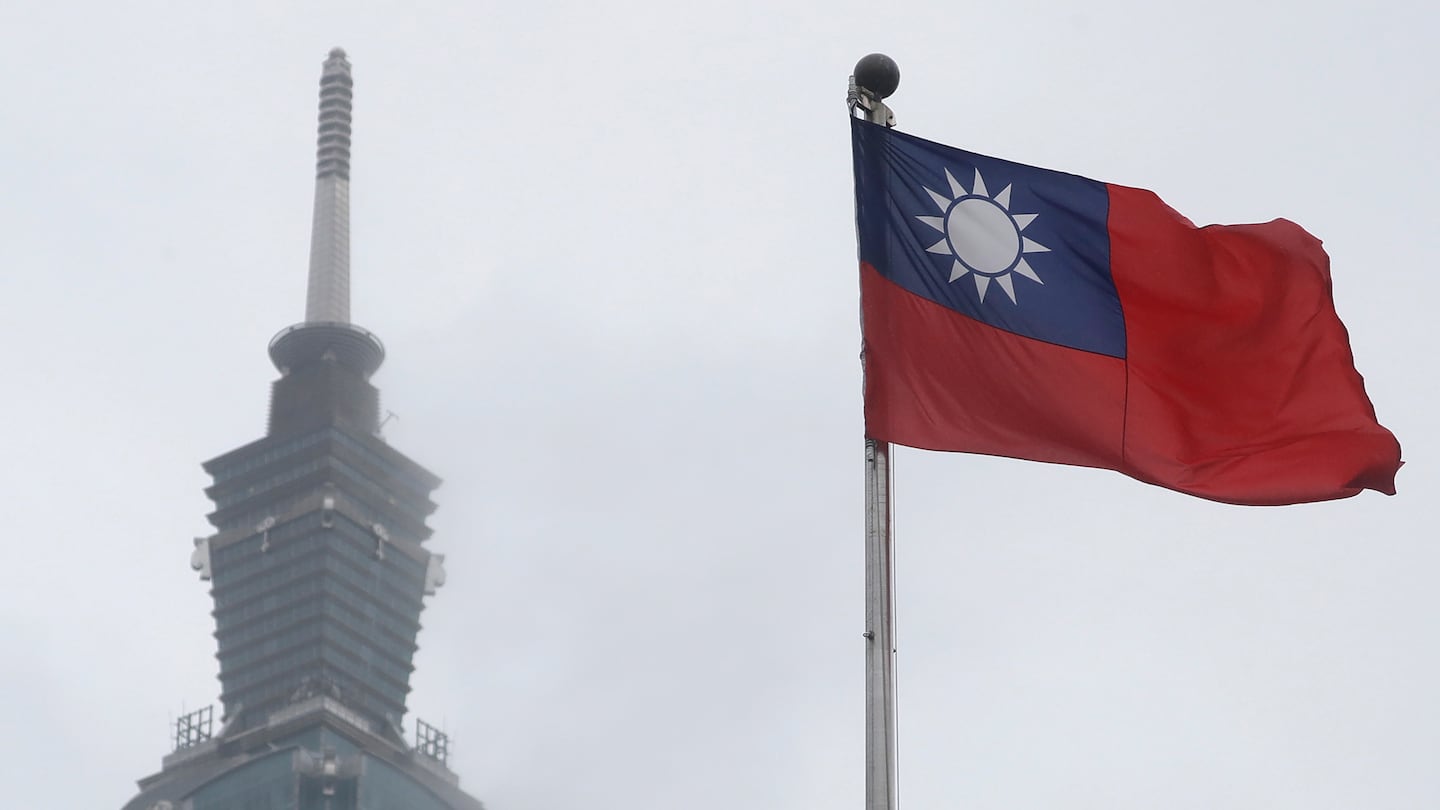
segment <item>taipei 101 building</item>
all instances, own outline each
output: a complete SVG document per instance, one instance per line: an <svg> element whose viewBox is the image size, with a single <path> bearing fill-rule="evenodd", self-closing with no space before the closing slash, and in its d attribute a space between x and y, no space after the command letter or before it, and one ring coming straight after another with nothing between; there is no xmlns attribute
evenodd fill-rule
<svg viewBox="0 0 1440 810"><path fill-rule="evenodd" d="M321 76L317 178L305 321L280 331L268 348L280 376L272 385L266 436L207 462L214 534L196 540L190 563L212 587L222 710L193 711L176 722L174 750L162 759L162 770L139 781L140 792L122 810L480 810L481 803L463 792L447 765L449 737L419 719L409 735L402 725L424 599L444 582L443 557L427 548L437 477L381 440L379 393L370 381L385 357L379 338L349 321L349 196L352 88L351 65L338 47L330 52Z"/></svg>

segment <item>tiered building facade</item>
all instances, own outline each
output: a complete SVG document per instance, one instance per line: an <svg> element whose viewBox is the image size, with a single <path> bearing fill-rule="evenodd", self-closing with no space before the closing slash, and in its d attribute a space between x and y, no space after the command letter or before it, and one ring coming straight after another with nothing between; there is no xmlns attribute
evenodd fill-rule
<svg viewBox="0 0 1440 810"><path fill-rule="evenodd" d="M444 581L443 556L428 551L430 496L441 480L380 439L379 391L369 381L385 357L379 338L349 321L349 204L352 72L343 50L331 51L322 72L315 212L305 321L277 334L268 350L281 376L272 385L268 429L265 437L204 463L214 482L206 491L216 507L209 517L216 533L196 540L191 564L212 586L223 712L218 722L204 709L177 723L176 748L122 810L479 810L481 803L459 790L458 779L446 766L448 739L421 721L410 740L402 728L423 602Z"/></svg>

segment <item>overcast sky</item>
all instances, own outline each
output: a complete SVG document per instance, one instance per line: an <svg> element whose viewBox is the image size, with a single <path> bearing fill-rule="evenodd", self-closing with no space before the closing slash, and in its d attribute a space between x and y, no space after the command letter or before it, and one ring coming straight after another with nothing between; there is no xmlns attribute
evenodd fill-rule
<svg viewBox="0 0 1440 810"><path fill-rule="evenodd" d="M303 316L319 67L331 46L345 46L354 65L353 319L385 340L386 440L444 478L430 547L448 556L449 584L427 603L410 711L449 730L461 784L494 810L863 807L862 441L855 249L845 82L857 58L876 49L895 57L904 76L893 102L901 130L981 152L1154 190L1197 223L1293 219L1324 240L1333 260L1335 299L1378 414L1406 448L1398 495L1269 510L1219 505L1143 485L1114 473L918 451L896 452L902 806L974 810L1440 807L1440 684L1435 324L1439 12L1427 2L1073 2L379 3L7 3L0 6L0 312L6 560L0 574L0 776L8 808L119 808L168 751L170 721L219 697L209 590L187 566L193 537L209 533L202 461L261 437L266 423L270 336Z"/></svg>

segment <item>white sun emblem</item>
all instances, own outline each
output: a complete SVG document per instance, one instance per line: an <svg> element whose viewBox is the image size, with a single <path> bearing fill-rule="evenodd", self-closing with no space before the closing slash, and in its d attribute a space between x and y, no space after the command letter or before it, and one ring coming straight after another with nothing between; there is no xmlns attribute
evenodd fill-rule
<svg viewBox="0 0 1440 810"><path fill-rule="evenodd" d="M952 256L954 261L949 281L953 282L972 273L979 296L982 302L992 280L1002 288L1012 302L1017 302L1011 273L1018 274L1042 284L1042 280L1025 260L1024 254L1050 251L1046 247L1022 235L1022 231L1037 218L1038 214L1014 214L1009 211L1010 184L991 198L979 170L975 171L973 190L968 193L947 169L945 173L952 193L947 195L925 188L942 212L942 216L917 216L919 220L943 234L945 238L926 249L930 253Z"/></svg>

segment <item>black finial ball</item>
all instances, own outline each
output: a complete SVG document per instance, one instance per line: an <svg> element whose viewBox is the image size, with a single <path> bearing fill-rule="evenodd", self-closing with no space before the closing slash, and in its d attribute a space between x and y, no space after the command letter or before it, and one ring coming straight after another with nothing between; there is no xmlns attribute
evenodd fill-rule
<svg viewBox="0 0 1440 810"><path fill-rule="evenodd" d="M894 60L884 54L872 53L860 59L855 66L853 74L857 85L870 91L883 100L893 94L898 87L901 72Z"/></svg>

